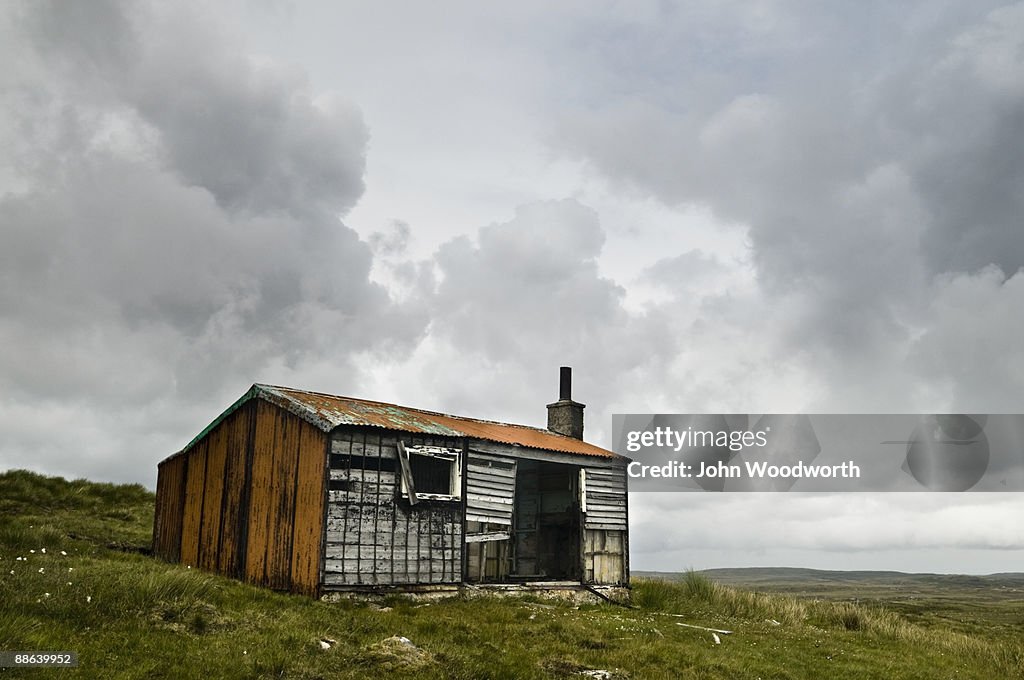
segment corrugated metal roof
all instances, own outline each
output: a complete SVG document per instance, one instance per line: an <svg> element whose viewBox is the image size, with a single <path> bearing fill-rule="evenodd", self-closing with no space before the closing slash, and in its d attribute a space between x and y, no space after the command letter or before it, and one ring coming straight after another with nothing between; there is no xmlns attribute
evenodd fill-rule
<svg viewBox="0 0 1024 680"><path fill-rule="evenodd" d="M340 425L362 425L402 431L449 436L474 438L551 451L609 458L620 458L615 453L580 440L539 428L461 417L379 402L312 392L277 386L256 384L246 396L262 398L292 412L325 431L329 431Z"/></svg>

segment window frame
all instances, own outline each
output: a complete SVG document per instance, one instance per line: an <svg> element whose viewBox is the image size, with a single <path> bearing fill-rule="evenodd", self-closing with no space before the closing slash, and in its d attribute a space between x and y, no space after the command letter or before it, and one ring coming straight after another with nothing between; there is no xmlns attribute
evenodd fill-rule
<svg viewBox="0 0 1024 680"><path fill-rule="evenodd" d="M462 500L462 450L443 447L422 445L407 445L401 440L397 440L397 449L401 472L399 490L401 497L408 499L412 505L424 500L455 502ZM447 494L423 493L416 491L411 462L413 456L420 456L443 460L450 464L449 488L451 492Z"/></svg>

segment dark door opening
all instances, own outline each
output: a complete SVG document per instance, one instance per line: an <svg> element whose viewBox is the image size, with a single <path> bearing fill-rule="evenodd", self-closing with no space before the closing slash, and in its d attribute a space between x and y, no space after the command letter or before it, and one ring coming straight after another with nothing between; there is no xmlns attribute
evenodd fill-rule
<svg viewBox="0 0 1024 680"><path fill-rule="evenodd" d="M524 580L580 580L580 538L579 475L577 466L520 459L517 465L513 520L514 536L513 572L509 578Z"/></svg>

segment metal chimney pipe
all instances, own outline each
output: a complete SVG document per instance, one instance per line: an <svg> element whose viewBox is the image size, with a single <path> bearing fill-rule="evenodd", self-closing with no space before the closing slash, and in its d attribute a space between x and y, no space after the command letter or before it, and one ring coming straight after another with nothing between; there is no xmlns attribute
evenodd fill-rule
<svg viewBox="0 0 1024 680"><path fill-rule="evenodd" d="M560 377L559 400L566 401L571 400L571 387L572 371L571 367L562 366L564 367L560 367Z"/></svg>

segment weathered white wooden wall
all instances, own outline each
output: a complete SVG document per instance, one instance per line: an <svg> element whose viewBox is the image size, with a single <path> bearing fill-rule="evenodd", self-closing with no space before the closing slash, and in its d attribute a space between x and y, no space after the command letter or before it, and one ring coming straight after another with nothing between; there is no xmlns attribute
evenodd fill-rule
<svg viewBox="0 0 1024 680"><path fill-rule="evenodd" d="M464 572L469 581L502 580L507 577L515 527L516 477L521 452L515 447L488 442L484 445L470 441L462 500L422 501L413 506L399 493L401 472L397 459L397 438L410 446L438 446L462 450L463 440L449 437L403 434L375 428L339 427L331 436L331 445L323 585L325 590L347 586L461 583ZM629 580L627 495L625 468L600 464L579 466L573 460L563 463L574 470L584 469L585 511L582 515L580 545L564 548L579 551L583 582L601 585L626 584Z"/></svg>
<svg viewBox="0 0 1024 680"><path fill-rule="evenodd" d="M466 548L466 579L471 582L496 582L505 580L509 572L510 549L516 477L516 459L497 454L475 451L470 448L467 471L467 487L466 510L467 525Z"/></svg>
<svg viewBox="0 0 1024 680"><path fill-rule="evenodd" d="M588 466L584 468L585 483L584 533L582 551L583 581L594 584L627 584L629 580L627 481L625 467L601 468Z"/></svg>
<svg viewBox="0 0 1024 680"><path fill-rule="evenodd" d="M460 448L462 443L453 438L413 435L403 435L373 428L343 428L332 433L326 533L324 588L354 585L397 585L455 583L462 581L462 547L463 505L461 501L422 501L413 506L398 493L400 475L396 454L398 435L407 444Z"/></svg>

